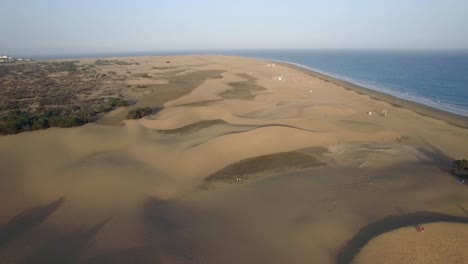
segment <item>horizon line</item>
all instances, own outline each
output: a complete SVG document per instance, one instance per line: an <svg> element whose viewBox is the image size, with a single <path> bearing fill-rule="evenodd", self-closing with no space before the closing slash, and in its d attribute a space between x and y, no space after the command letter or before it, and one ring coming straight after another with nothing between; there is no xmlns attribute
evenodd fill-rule
<svg viewBox="0 0 468 264"><path fill-rule="evenodd" d="M468 52L468 48L211 48L213 49L205 48L200 49L170 49L148 50L136 50L114 51L101 51L79 52L47 53L29 53L25 52L13 53L0 53L2 55L7 55L20 58L35 58L39 59L56 58L58 57L63 58L67 57L72 58L95 55L109 57L123 55L123 57L134 56L136 57L141 56L175 55L190 55L188 54L198 55L197 52L201 52L205 54L198 54L201 55L207 55L213 52L225 52L248 51L370 51L403 52Z"/></svg>

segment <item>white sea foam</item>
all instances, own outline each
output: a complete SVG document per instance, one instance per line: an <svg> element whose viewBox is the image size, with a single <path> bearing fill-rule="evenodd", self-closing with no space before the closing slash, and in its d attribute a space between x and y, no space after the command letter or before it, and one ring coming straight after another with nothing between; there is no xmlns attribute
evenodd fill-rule
<svg viewBox="0 0 468 264"><path fill-rule="evenodd" d="M394 96L398 98L418 103L448 112L464 116L468 116L468 109L441 101L428 98L408 92L402 92L396 91L390 88L379 85L379 84L368 82L361 80L357 80L341 75L322 70L305 65L293 62L280 60L270 60L273 61L280 62L289 64L293 65L325 75L329 76L333 78L351 83L368 89L373 90Z"/></svg>

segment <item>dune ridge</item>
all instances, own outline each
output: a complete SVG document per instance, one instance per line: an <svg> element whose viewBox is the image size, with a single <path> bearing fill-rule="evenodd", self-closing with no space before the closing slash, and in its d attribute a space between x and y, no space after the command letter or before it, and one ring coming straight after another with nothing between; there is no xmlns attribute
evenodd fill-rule
<svg viewBox="0 0 468 264"><path fill-rule="evenodd" d="M407 226L429 222L462 219L433 229L429 225L426 232L436 238L452 228L466 232L466 216L460 208L468 208L466 185L458 184L445 170L453 159L467 157L468 130L460 123L416 110L404 104L396 106L384 97L370 97L365 90L358 94L340 82L325 81L298 67L238 57L216 56L165 56L151 57L118 58L133 65L101 65L103 73L111 71L138 92L133 105L121 107L102 116L96 122L68 129L54 128L0 137L0 197L4 202L0 211L0 259L15 263L45 261L52 263L72 262L79 263L166 263L367 263L392 256L374 253L396 241L412 243L419 234ZM9 234L10 220L24 210L55 201L52 208L22 229ZM466 255L434 246L438 242L429 239L417 247L422 250L431 249L434 256L450 255L457 259L464 259ZM125 120L126 113L137 107L159 108L158 112L139 120ZM362 233L366 226L375 225L378 232ZM407 216L395 217L395 208L402 208ZM458 248L463 238L446 243ZM79 64L94 63L92 59L82 59ZM62 249L70 255L55 254ZM208 182L210 188L199 188Z"/></svg>

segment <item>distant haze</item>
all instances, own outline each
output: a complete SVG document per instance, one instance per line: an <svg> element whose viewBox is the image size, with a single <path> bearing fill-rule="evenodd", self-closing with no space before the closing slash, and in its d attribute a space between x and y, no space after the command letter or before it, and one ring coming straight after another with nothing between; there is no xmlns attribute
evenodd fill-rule
<svg viewBox="0 0 468 264"><path fill-rule="evenodd" d="M324 1L300 0L244 0L228 1L200 0L196 1L168 0L153 1L149 0L134 1L114 0L0 0L0 53L19 55L68 54L111 52L181 50L216 49L273 49L284 48L345 49L468 49L468 0L400 0L386 1L364 0L357 1L341 0Z"/></svg>

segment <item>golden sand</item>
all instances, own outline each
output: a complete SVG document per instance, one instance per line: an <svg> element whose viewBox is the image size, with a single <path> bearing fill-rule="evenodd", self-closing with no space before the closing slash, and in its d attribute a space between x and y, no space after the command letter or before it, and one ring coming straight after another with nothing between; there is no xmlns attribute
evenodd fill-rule
<svg viewBox="0 0 468 264"><path fill-rule="evenodd" d="M267 66L268 62L235 57L213 56L187 56L183 57L138 57L130 60L141 62L140 66L108 66L119 75L130 67L134 76L130 84L145 84L150 91L133 106L114 110L95 123L68 129L55 128L0 137L0 201L0 262L89 263L334 263L340 251L362 228L385 217L424 211L467 218L468 198L466 185L460 185L443 170L454 158L468 158L468 129L431 117L430 111L423 116L407 107L395 106L374 95L375 99L286 65ZM456 223L424 224L427 231L422 237L411 226L387 232L370 241L354 259L355 263L466 263L467 225ZM127 111L137 106L164 107L161 112L140 120L123 120ZM199 188L210 176L225 175L229 180L211 181L212 188ZM59 197L65 197L63 202L54 207ZM141 76L150 73L151 78Z"/></svg>
<svg viewBox="0 0 468 264"><path fill-rule="evenodd" d="M438 263L465 263L468 259L468 253L465 248L468 243L468 224L449 224L443 223L435 223L424 225L425 230L424 234L417 233L414 227L403 228L387 233L372 240L356 258L355 263Z"/></svg>

